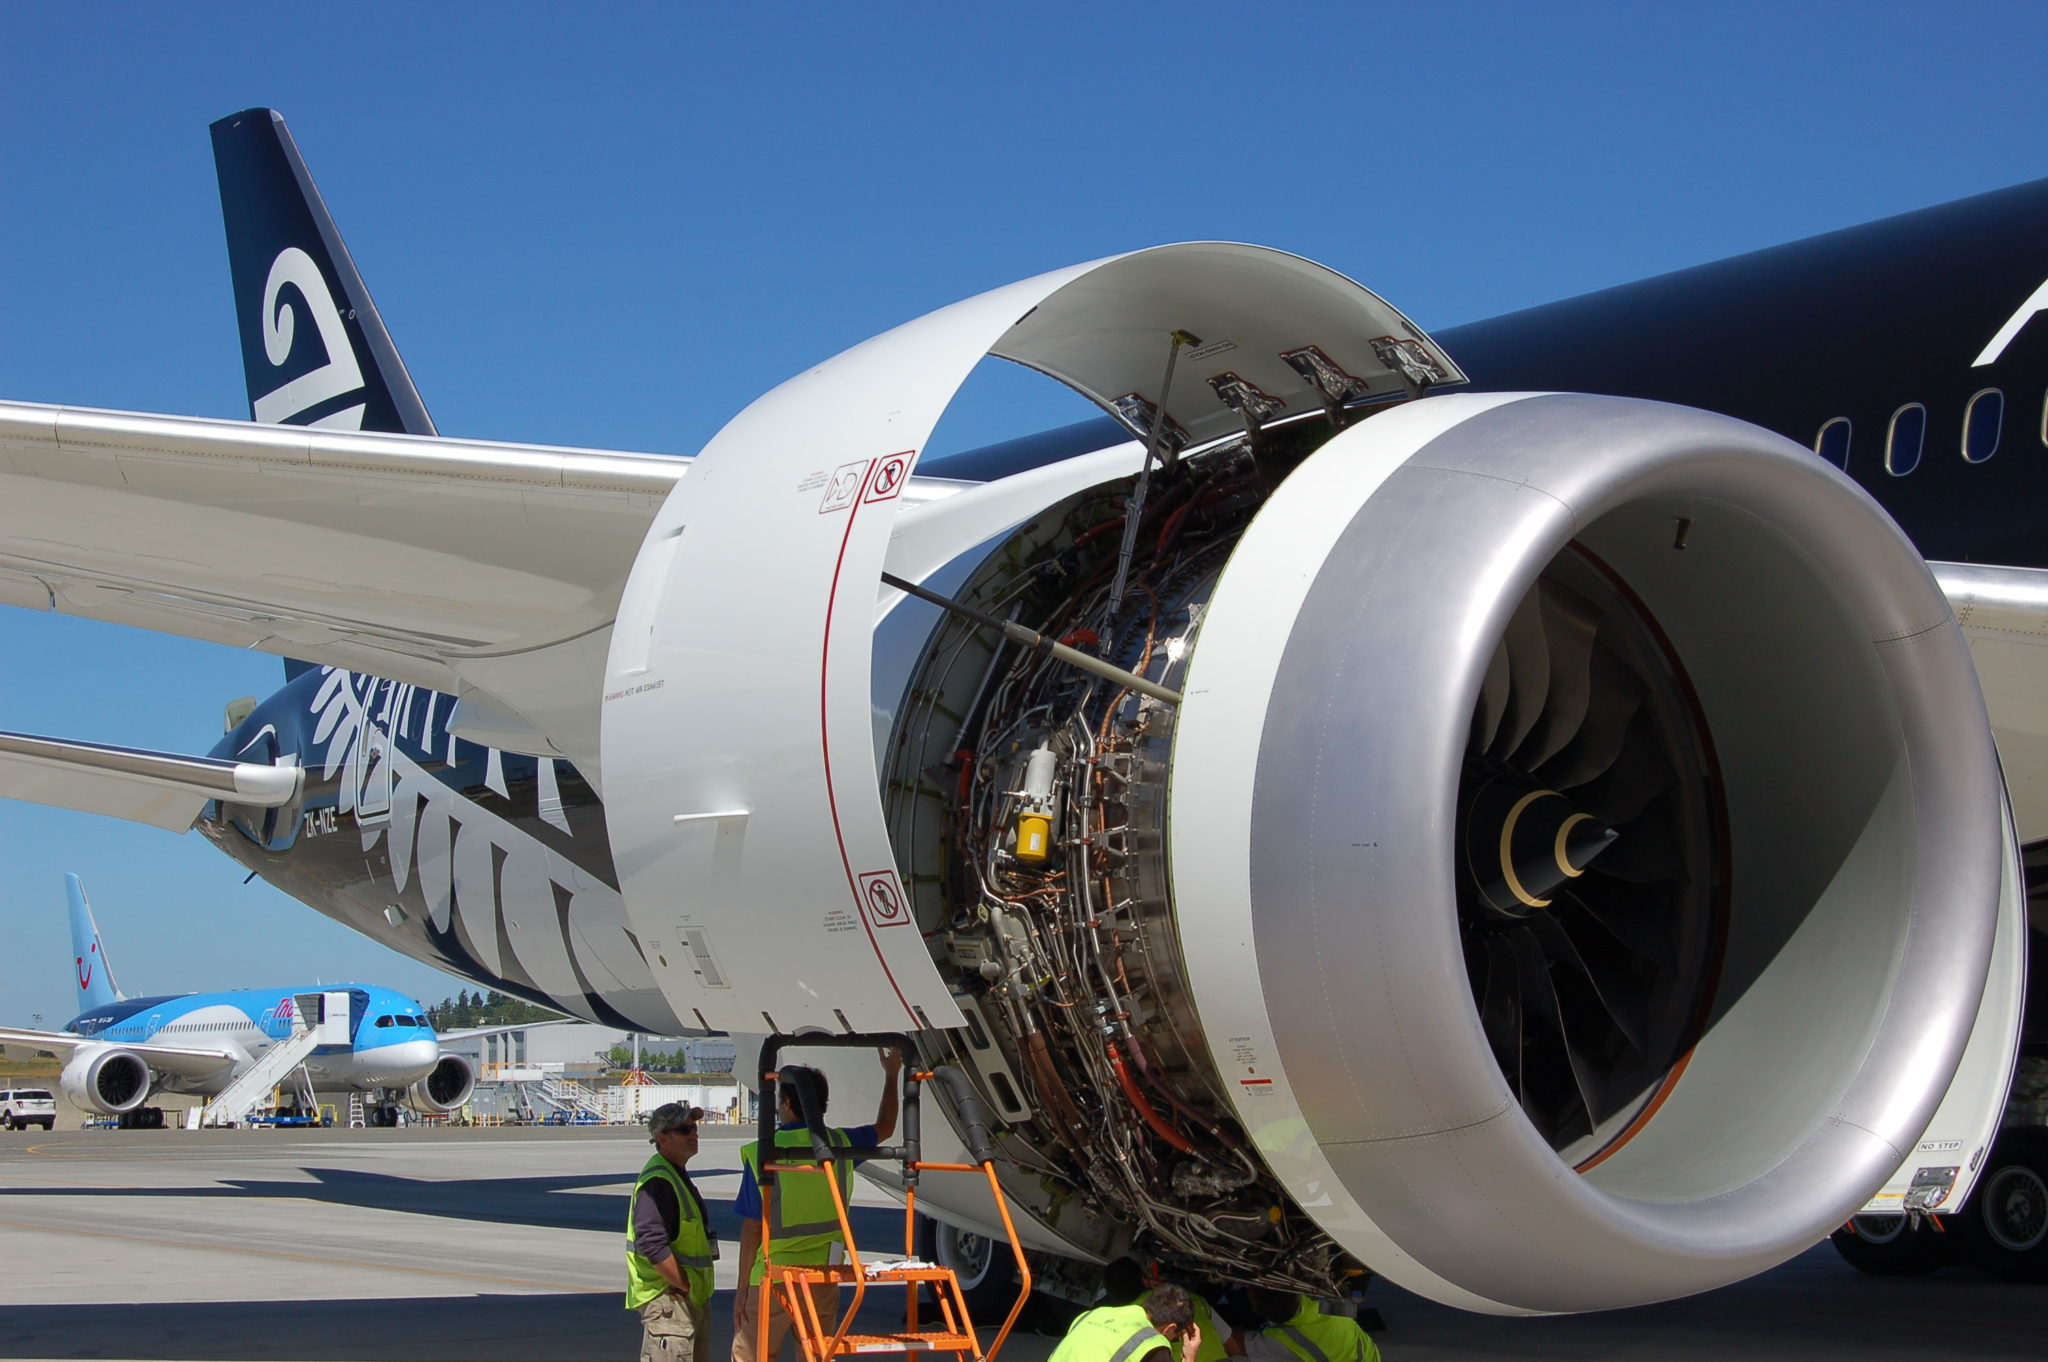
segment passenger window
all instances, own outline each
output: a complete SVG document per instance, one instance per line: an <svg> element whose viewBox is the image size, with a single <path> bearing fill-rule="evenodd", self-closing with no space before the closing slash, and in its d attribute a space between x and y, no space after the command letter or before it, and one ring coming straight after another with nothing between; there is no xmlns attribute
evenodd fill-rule
<svg viewBox="0 0 2048 1362"><path fill-rule="evenodd" d="M1844 417L1838 417L1825 422L1817 435L1814 446L1816 453L1826 461L1843 470L1847 470L1852 431L1850 419Z"/></svg>
<svg viewBox="0 0 2048 1362"><path fill-rule="evenodd" d="M2002 430L2003 400L2000 389L1984 389L1971 397L1966 409L1963 426L1962 453L1967 462L1980 463L1989 459L1997 450Z"/></svg>
<svg viewBox="0 0 2048 1362"><path fill-rule="evenodd" d="M1914 471L1920 461L1926 425L1926 408L1920 403L1910 403L1898 409L1892 416L1886 446L1885 467L1893 476L1904 476Z"/></svg>

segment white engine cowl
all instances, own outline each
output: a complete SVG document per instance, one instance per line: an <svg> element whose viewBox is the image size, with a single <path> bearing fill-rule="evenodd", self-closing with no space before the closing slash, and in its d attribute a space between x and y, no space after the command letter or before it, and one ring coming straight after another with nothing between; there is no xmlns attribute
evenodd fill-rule
<svg viewBox="0 0 2048 1362"><path fill-rule="evenodd" d="M146 1061L132 1051L107 1046L81 1048L73 1052L61 1074L60 1085L67 1099L76 1107L107 1116L119 1115L139 1108L147 1099L154 1085L151 1071Z"/></svg>
<svg viewBox="0 0 2048 1362"><path fill-rule="evenodd" d="M440 1114L460 1108L470 1099L475 1087L475 1072L468 1060L458 1055L444 1053L431 1071L408 1087L406 1101L416 1110L430 1114Z"/></svg>

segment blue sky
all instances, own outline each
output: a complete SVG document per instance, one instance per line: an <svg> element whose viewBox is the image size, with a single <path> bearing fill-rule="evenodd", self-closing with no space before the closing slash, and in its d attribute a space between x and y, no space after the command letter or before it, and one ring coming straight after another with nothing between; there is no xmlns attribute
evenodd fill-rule
<svg viewBox="0 0 2048 1362"><path fill-rule="evenodd" d="M2042 3L1267 5L548 6L534 4L141 6L14 0L0 8L0 398L246 417L206 124L254 104L283 110L442 431L456 435L690 454L750 398L807 365L922 311L1048 268L1161 241L1228 237L1293 250L1361 279L1428 328L1449 325L2047 175L2048 105L2039 87L2048 11ZM84 874L123 985L131 994L353 976L439 999L458 982L373 946L243 873L202 841L21 804L0 804L0 1023L71 1015L60 872ZM193 752L213 743L226 701L280 684L276 659L0 607L0 727ZM1018 434L1069 414L1064 398L991 375L940 435L954 444Z"/></svg>

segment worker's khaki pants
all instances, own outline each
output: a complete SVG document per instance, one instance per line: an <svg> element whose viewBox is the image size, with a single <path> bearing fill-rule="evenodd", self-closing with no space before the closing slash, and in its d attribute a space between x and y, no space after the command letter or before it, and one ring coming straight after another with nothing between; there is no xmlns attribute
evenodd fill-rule
<svg viewBox="0 0 2048 1362"><path fill-rule="evenodd" d="M643 1335L641 1362L710 1362L711 1330L708 1305L704 1310L693 1308L685 1297L670 1290L642 1307Z"/></svg>
<svg viewBox="0 0 2048 1362"><path fill-rule="evenodd" d="M793 1323L783 1306L779 1291L770 1293L768 1362L779 1358ZM809 1289L822 1327L829 1331L836 1327L841 1303L839 1287L831 1283L815 1283ZM745 1328L735 1335L732 1362L757 1362L757 1351L759 1322L757 1317L750 1317ZM752 1300L758 1311L759 1285L747 1289L753 1293Z"/></svg>

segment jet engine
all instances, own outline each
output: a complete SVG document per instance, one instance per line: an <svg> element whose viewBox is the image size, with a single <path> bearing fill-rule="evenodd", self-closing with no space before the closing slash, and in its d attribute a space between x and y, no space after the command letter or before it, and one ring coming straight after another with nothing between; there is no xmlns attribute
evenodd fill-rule
<svg viewBox="0 0 2048 1362"><path fill-rule="evenodd" d="M920 1029L929 1059L965 1068L995 1117L1004 1180L1028 1242L1100 1259L1134 1246L1185 1272L1339 1296L1370 1271L1464 1309L1523 1314L1630 1306L1716 1287L1786 1260L1855 1214L1913 1152L1961 1066L2018 877L1987 716L1960 631L1921 557L1869 496L1811 452L1737 420L1651 402L1558 394L1418 395L1461 376L1408 322L1358 286L1251 247L1183 246L1124 257L999 290L877 338L759 400L711 444L653 522L612 631L603 737L608 822L630 916L677 1013L733 1031ZM1139 443L898 510L916 447L958 380L963 344L1054 375L1123 415ZM973 1218L940 1174L921 1184L918 1204L966 1227ZM932 589L938 606L867 594L868 573ZM733 562L749 563L747 590L706 589Z"/></svg>
<svg viewBox="0 0 2048 1362"><path fill-rule="evenodd" d="M117 1116L140 1108L152 1090L152 1074L146 1061L134 1052L112 1047L80 1047L72 1052L60 1075L60 1084L67 1098L74 1106L108 1116Z"/></svg>
<svg viewBox="0 0 2048 1362"><path fill-rule="evenodd" d="M909 681L884 777L897 845L971 1020L948 1044L1010 1121L1017 1197L1057 1222L1063 1200L1116 1209L1166 1254L1331 1295L1366 1266L1450 1303L1507 1312L1597 1309L1669 1297L1735 1280L1799 1252L1855 1211L1913 1148L1954 1073L1985 981L2002 873L2000 785L1973 673L1944 601L1905 539L1859 491L1804 450L1729 419L1647 403L1558 395L1417 402L1344 431L1290 470L1246 446L1157 477L1137 539L1155 550L1114 603L1114 526L1128 488L1092 488L1038 518L985 560L958 598L1092 650L1181 694L1177 705L1114 686L955 618L939 627Z"/></svg>
<svg viewBox="0 0 2048 1362"><path fill-rule="evenodd" d="M439 1114L459 1108L469 1100L475 1088L475 1072L469 1061L460 1055L443 1053L431 1071L408 1086L406 1100L415 1110L427 1114Z"/></svg>

